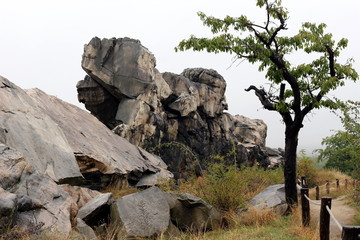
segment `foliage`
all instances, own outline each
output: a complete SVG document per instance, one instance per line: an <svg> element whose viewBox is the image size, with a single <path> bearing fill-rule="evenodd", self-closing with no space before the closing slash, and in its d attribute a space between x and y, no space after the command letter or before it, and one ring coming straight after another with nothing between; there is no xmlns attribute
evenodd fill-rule
<svg viewBox="0 0 360 240"><path fill-rule="evenodd" d="M304 23L298 33L293 36L280 35L280 32L287 30L286 22L288 18L288 11L282 6L280 1L257 0L257 6L265 8L267 20L263 25L255 23L243 15L236 17L227 16L223 19L219 19L201 12L197 13L204 25L208 27L215 36L211 38L199 38L193 35L188 40L182 40L176 49L182 51L190 49L197 51L205 50L214 53L225 52L236 55L237 59L244 59L251 63L259 63L259 71L266 71L265 77L275 86L287 82L291 89L281 92L279 96L275 96L268 92L262 102L266 109L277 111L282 114L299 111L301 106L305 107L301 114L305 115L314 108L324 107L337 108L336 102L322 98L330 91L344 85L344 79L356 80L359 76L352 67L352 58L343 64L336 63L342 49L347 47L348 40L343 38L336 43L331 33L325 33L326 24ZM298 65L292 64L285 57L300 50L308 54L313 53L317 58L311 62Z"/></svg>
<svg viewBox="0 0 360 240"><path fill-rule="evenodd" d="M314 109L322 107L333 109L339 108L339 104L328 96L330 91L344 85L346 79L356 81L359 76L352 66L353 60L349 59L344 63L339 63L338 59L342 50L347 47L348 40L343 38L336 42L331 33L325 32L326 24L316 24L308 22L304 23L298 33L292 36L286 36L283 32L287 29L288 11L281 4L281 0L257 0L256 5L265 10L266 21L261 24L256 23L244 15L237 17L227 16L221 19L199 12L198 15L205 26L209 27L214 36L210 38L199 38L193 35L189 39L181 41L175 50L180 51L191 49L195 51L205 50L212 53L226 52L235 55L236 59L243 59L253 64L259 63L258 69L265 72L265 77L271 83L269 91L250 85L246 91L254 90L256 95L265 109L278 112L281 116L286 126L285 135L285 157L284 168L287 202L292 205L297 203L296 180L295 172L296 166L296 155L298 134L303 125L304 117ZM287 60L288 56L298 52L312 55L308 57L313 61L296 65Z"/></svg>
<svg viewBox="0 0 360 240"><path fill-rule="evenodd" d="M201 177L180 185L180 192L188 192L202 198L210 204L217 208L225 211L234 210L245 207L247 201L269 185L283 182L283 174L282 169L272 170L267 171L255 167L249 168L238 169L233 166L227 166L222 162L218 163L214 163L209 166L208 173Z"/></svg>
<svg viewBox="0 0 360 240"><path fill-rule="evenodd" d="M316 181L317 171L315 167L314 166L314 162L312 158L308 156L305 155L305 152L301 152L301 154L299 158L298 156L297 169L297 176L305 176L307 181L308 186L311 187L315 186L317 182Z"/></svg>
<svg viewBox="0 0 360 240"><path fill-rule="evenodd" d="M330 168L337 169L343 172L350 174L354 177L359 179L360 175L360 116L359 112L360 102L347 101L347 104L342 106L342 114L340 117L344 127L344 131L338 131L331 136L327 137L323 139L322 144L326 146L324 150L318 150L320 154L318 160L326 162L325 167Z"/></svg>

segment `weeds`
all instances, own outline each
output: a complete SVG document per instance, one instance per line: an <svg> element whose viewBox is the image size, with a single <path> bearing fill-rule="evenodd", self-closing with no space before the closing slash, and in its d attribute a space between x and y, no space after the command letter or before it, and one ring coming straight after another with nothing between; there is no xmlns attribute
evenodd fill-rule
<svg viewBox="0 0 360 240"><path fill-rule="evenodd" d="M208 173L203 176L184 183L180 184L179 189L180 192L187 192L195 195L203 199L218 209L225 211L234 210L245 207L248 200L249 200L269 185L281 183L283 182L283 174L282 169L272 170L267 171L253 167L249 168L238 169L233 166L227 166L221 162L219 163L215 163L209 166Z"/></svg>

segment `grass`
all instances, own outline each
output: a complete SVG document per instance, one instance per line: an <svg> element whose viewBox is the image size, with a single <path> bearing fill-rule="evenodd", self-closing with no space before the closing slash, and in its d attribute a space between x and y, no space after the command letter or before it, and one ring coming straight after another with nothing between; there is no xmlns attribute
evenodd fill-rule
<svg viewBox="0 0 360 240"><path fill-rule="evenodd" d="M229 229L221 229L206 233L190 234L183 234L177 238L171 238L178 240L225 240L229 239L242 240L271 240L275 239L284 240L318 240L316 231L316 227L305 228L301 226L301 213L297 209L294 214L290 216L280 216L270 211L260 212L256 211L251 213L245 221L240 219L236 219L236 226ZM164 238L159 238L162 240L168 240L165 236Z"/></svg>

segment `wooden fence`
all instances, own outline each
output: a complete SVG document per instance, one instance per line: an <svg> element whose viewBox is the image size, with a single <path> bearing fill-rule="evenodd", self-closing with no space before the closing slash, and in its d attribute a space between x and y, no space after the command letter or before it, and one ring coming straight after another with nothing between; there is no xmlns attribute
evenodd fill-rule
<svg viewBox="0 0 360 240"><path fill-rule="evenodd" d="M320 240L329 240L330 234L330 217L339 228L342 233L341 239L346 240L360 240L360 226L345 226L341 225L334 215L331 209L332 197L323 196L320 203L314 201L309 198L309 189L305 177L301 177L301 179L298 179L298 182L301 186L301 192L302 214L302 222L303 226L307 227L310 223L310 203L312 204L321 206L320 209ZM326 188L326 193L330 195L330 184L335 184L327 181L327 183L321 186L315 186L316 194L316 200L320 200L320 187L325 186ZM340 189L340 180L336 178L336 190L339 191ZM344 187L346 190L349 186L349 180L346 179L344 182ZM352 180L352 186L355 187L357 183L357 180Z"/></svg>

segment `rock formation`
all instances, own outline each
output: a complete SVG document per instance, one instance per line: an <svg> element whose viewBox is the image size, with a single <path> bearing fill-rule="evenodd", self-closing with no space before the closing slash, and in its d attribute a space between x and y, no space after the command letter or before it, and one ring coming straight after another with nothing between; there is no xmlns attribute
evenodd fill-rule
<svg viewBox="0 0 360 240"><path fill-rule="evenodd" d="M75 184L99 189L111 183L120 185L125 184L135 185L143 177L156 176L161 173L161 177L168 178L173 175L166 170L167 166L160 158L147 152L139 147L134 146L125 139L116 135L89 113L75 106L49 95L37 89L33 89L25 91L1 76L0 79L0 104L0 142L21 152L31 166L40 173L44 173L56 182Z"/></svg>
<svg viewBox="0 0 360 240"><path fill-rule="evenodd" d="M78 98L92 114L119 135L127 139L134 144L147 149L152 149L162 157L176 177L183 177L194 170L194 166L205 167L211 156L219 154L225 156L233 153L231 161L235 158L237 164L253 165L257 163L266 168L269 164L265 144L267 125L261 120L254 120L241 116L233 116L225 112L227 105L225 98L226 81L215 70L198 68L184 70L180 75L167 72L161 74L155 67L156 62L154 55L137 40L126 38L99 39L95 36L84 48L82 66L88 75L77 84Z"/></svg>
<svg viewBox="0 0 360 240"><path fill-rule="evenodd" d="M121 189L125 184L145 188L159 184L159 178L167 179L172 177L162 159L130 143L125 139L115 134L89 113L37 89L23 90L4 78L0 77L0 222L0 238L14 238L11 231L3 235L2 229L10 229L15 226L24 234L36 235L45 230L67 236L74 229L87 238L97 239L94 229L99 228L104 224L112 224L110 214L119 218L128 236L140 236L149 237L164 232L173 235L179 234L180 229L193 225L198 230L214 228L210 223L219 223L217 211L202 200L191 195L168 194L155 187L115 200L111 193L102 193L90 189L103 189L109 184L116 189ZM146 203L150 203L149 208L145 208ZM187 213L191 218L183 218ZM145 228L149 223L152 228ZM149 218L152 212L154 218Z"/></svg>
<svg viewBox="0 0 360 240"><path fill-rule="evenodd" d="M115 230L129 237L151 237L164 233L174 236L185 230L202 231L220 227L220 213L201 199L189 194L166 194L156 187L160 180L174 177L167 167L180 177L185 177L204 167L213 154L223 154L232 163L253 165L259 163L266 167L270 158L278 162L277 151L265 148L266 126L261 120L252 120L242 116L233 116L223 111L227 109L225 94L226 82L215 70L201 69L185 69L183 74L159 73L155 67L155 58L139 41L128 39L102 39L94 38L85 48L82 65L89 75L77 84L79 99L93 115L55 97L50 96L38 89L24 90L0 76L0 238L13 238L11 231L9 236L2 236L4 227L9 230L14 224L21 230L33 235L46 229L67 236L74 228L86 239L98 239L94 230L104 228L103 224L115 224ZM146 190L117 199L110 193L101 193L97 191L110 185L116 189L131 185ZM143 149L151 149L165 158L166 164L163 159Z"/></svg>

